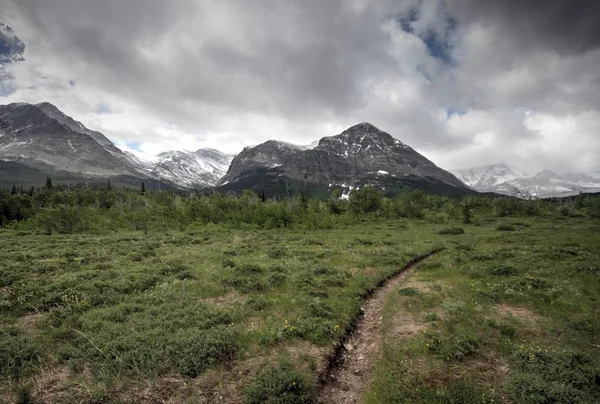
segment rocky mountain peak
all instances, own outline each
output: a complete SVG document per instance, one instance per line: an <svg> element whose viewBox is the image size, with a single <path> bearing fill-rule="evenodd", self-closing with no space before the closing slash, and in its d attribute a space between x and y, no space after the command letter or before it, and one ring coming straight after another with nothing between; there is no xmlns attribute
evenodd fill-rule
<svg viewBox="0 0 600 404"><path fill-rule="evenodd" d="M244 148L241 153L234 158L226 174L219 182L220 185L226 184L232 181L241 179L241 177L246 176L248 173L257 169L267 169L281 166L289 156L303 150L301 146L274 140L269 140L256 146Z"/></svg>
<svg viewBox="0 0 600 404"><path fill-rule="evenodd" d="M367 122L363 122L347 129L338 135L322 138L315 149L335 151L346 156L353 156L359 153L386 153L393 149L398 148L411 149L407 145L371 124Z"/></svg>

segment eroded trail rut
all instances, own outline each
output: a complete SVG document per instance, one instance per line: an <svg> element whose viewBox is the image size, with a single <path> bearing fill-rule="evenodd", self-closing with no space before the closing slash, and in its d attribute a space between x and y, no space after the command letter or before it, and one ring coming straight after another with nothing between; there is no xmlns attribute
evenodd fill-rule
<svg viewBox="0 0 600 404"><path fill-rule="evenodd" d="M355 329L338 349L337 353L333 359L326 374L322 378L322 382L318 402L324 404L333 403L337 404L362 403L362 397L372 378L373 366L381 350L381 329L382 315L386 296L401 284L412 271L414 266L431 256L441 251L441 249L437 249L414 259L398 270L396 274L383 283L368 297L363 302L363 314Z"/></svg>

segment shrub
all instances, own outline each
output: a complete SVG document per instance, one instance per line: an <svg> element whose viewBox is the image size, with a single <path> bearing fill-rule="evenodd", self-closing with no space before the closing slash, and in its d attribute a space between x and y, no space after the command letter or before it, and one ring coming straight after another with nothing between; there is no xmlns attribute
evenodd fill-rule
<svg viewBox="0 0 600 404"><path fill-rule="evenodd" d="M480 345L478 339L472 335L465 334L461 335L457 335L442 339L434 335L427 338L428 349L444 359L461 361L467 357L472 356L478 353Z"/></svg>
<svg viewBox="0 0 600 404"><path fill-rule="evenodd" d="M196 377L205 370L217 363L228 363L235 359L239 350L238 336L236 332L230 328L221 326L206 330L188 330L175 336L172 341L171 347L170 357L175 367L181 374L192 377Z"/></svg>
<svg viewBox="0 0 600 404"><path fill-rule="evenodd" d="M428 322L432 322L440 320L440 317L435 313L428 313L425 317L425 321Z"/></svg>
<svg viewBox="0 0 600 404"><path fill-rule="evenodd" d="M402 288L397 292L402 296L415 296L419 294L419 292L417 289L411 288Z"/></svg>
<svg viewBox="0 0 600 404"><path fill-rule="evenodd" d="M334 316L334 312L333 308L329 305L321 301L320 299L316 298L309 305L309 309L312 315L319 317L326 318L331 318Z"/></svg>
<svg viewBox="0 0 600 404"><path fill-rule="evenodd" d="M316 402L316 387L311 381L301 374L293 370L288 366L283 366L279 367L270 367L263 371L258 377L245 391L245 402L248 404L307 404Z"/></svg>
<svg viewBox="0 0 600 404"><path fill-rule="evenodd" d="M383 194L382 191L374 187L366 186L361 189L357 189L351 192L349 199L350 210L355 214L376 212L381 209L383 200L382 198Z"/></svg>
<svg viewBox="0 0 600 404"><path fill-rule="evenodd" d="M449 228L444 228L438 231L438 234L443 235L455 235L464 234L464 229L456 227L451 227Z"/></svg>
<svg viewBox="0 0 600 404"><path fill-rule="evenodd" d="M496 230L499 231L514 231L517 229L512 225L504 224L500 224L496 226Z"/></svg>
<svg viewBox="0 0 600 404"><path fill-rule="evenodd" d="M494 266L490 268L490 272L492 275L501 276L514 276L519 274L519 270L516 268L512 266L507 265L505 266Z"/></svg>
<svg viewBox="0 0 600 404"><path fill-rule="evenodd" d="M508 390L513 402L518 403L585 403L600 402L600 364L587 354L568 352L556 352L540 348L527 347L517 351L513 358L513 370L507 384Z"/></svg>
<svg viewBox="0 0 600 404"><path fill-rule="evenodd" d="M281 247L277 247L277 248L272 249L267 252L267 256L272 259L279 259L284 258L288 256L288 252L287 249Z"/></svg>
<svg viewBox="0 0 600 404"><path fill-rule="evenodd" d="M39 352L37 346L30 335L26 334L19 330L10 328L0 329L0 376L5 377L12 377L17 378L36 370L41 361Z"/></svg>

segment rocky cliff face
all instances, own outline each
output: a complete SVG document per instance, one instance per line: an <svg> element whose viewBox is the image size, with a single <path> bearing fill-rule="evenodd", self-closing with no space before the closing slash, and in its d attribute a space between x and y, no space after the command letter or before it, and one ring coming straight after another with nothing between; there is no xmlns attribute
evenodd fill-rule
<svg viewBox="0 0 600 404"><path fill-rule="evenodd" d="M235 158L228 173L219 184L228 189L266 187L269 183L290 181L300 187L319 185L328 188L339 186L343 188L353 188L368 185L378 186L382 188L425 188L429 191L435 191L436 187L446 191L469 192L466 186L453 175L443 170L407 145L368 123L361 123L350 128L338 135L322 138L314 149L304 149L271 141L245 150ZM271 178L270 182L264 179Z"/></svg>
<svg viewBox="0 0 600 404"><path fill-rule="evenodd" d="M31 167L46 169L50 166L57 170L92 176L129 175L139 175L138 170L128 162L128 157L113 145L104 146L90 135L85 127L66 116L49 104L40 104L34 105L22 103L0 106L0 119L2 123L0 131L0 158L6 161L12 161L22 163Z"/></svg>
<svg viewBox="0 0 600 404"><path fill-rule="evenodd" d="M316 182L340 184L341 183L354 184L358 186L375 178L385 176L389 176L398 178L411 177L424 180L434 179L458 187L465 187L462 183L451 174L441 169L406 144L368 123L361 123L350 128L338 135L322 138L316 148L295 154L285 162L282 168L285 175L291 178Z"/></svg>
<svg viewBox="0 0 600 404"><path fill-rule="evenodd" d="M11 173L11 179L2 179L10 182L37 181L45 175L53 175L64 180L77 182L93 178L111 178L118 177L128 184L152 183L165 188L202 188L214 186L225 173L233 156L224 154L212 149L201 149L195 152L172 152L164 153L154 162L144 162L131 153L123 152L101 133L87 128L81 123L66 115L49 102L32 105L23 102L0 106L0 160L3 164L3 171Z"/></svg>
<svg viewBox="0 0 600 404"><path fill-rule="evenodd" d="M302 147L279 141L271 140L254 147L247 147L233 159L229 168L226 173L217 184L224 185L241 181L245 178L255 175L256 173L279 167L290 157L304 149Z"/></svg>

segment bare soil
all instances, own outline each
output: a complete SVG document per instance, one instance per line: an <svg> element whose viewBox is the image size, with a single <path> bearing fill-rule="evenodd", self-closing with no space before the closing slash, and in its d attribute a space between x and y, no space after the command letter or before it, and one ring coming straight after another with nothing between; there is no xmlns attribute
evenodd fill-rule
<svg viewBox="0 0 600 404"><path fill-rule="evenodd" d="M331 365L323 381L319 395L318 402L324 404L340 404L361 403L364 392L371 382L374 365L381 351L382 343L381 329L383 309L385 304L386 296L400 286L403 282L412 272L416 264L437 252L437 250L427 255L417 258L398 271L397 275L388 280L369 297L365 299L362 308L364 313L353 333L349 336ZM399 331L408 335L418 332L418 326L408 325Z"/></svg>

